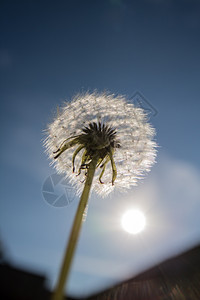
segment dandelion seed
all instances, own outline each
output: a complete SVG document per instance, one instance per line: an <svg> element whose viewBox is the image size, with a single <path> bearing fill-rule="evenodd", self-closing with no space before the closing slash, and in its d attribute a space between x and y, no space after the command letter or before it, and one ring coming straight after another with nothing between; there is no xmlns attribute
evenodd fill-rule
<svg viewBox="0 0 200 300"><path fill-rule="evenodd" d="M94 155L98 156L98 161L94 177L92 188L101 196L105 196L115 189L123 190L137 184L139 178L143 177L150 169L155 161L156 151L156 144L153 140L155 131L147 121L147 117L144 111L127 102L123 96L116 96L104 93L86 93L77 95L71 103L67 103L62 109L53 123L49 125L47 131L48 135L45 142L45 146L50 157L58 173L65 173L72 183L76 185L79 193L82 192L89 163Z"/></svg>

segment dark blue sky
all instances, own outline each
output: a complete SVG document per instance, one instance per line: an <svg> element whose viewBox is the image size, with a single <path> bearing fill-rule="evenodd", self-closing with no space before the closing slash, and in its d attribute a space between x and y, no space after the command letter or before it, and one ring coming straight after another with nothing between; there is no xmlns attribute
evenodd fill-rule
<svg viewBox="0 0 200 300"><path fill-rule="evenodd" d="M42 147L43 131L58 106L78 92L97 89L99 91L107 90L114 93L125 94L130 99L138 90L158 112L156 116L151 116L150 120L157 132L157 141L159 145L158 163L152 173L152 177L169 180L169 173L176 174L178 190L176 199L183 197L179 184L185 179L177 179L187 173L193 185L200 172L199 150L200 146L199 138L200 84L200 0L155 0L127 1L123 0L85 1L13 1L5 0L0 3L0 74L1 138L1 237L10 252L10 258L16 263L46 273L52 281L55 276L76 207L76 202L66 209L58 210L47 205L42 197L41 191L44 180L54 172L49 166ZM100 280L97 275L96 282L89 287L86 293L104 285L104 275ZM172 168L178 165L178 171L174 173L165 166L169 160ZM80 254L89 252L84 242L80 248ZM186 179L186 185L193 196L195 188L190 185ZM105 247L103 251L105 258L109 259L109 249ZM148 180L139 188L148 190ZM77 271L74 276L82 281L81 272ZM71 292L75 293L76 289L72 279ZM93 224L93 218L88 216L88 224ZM97 240L101 241L104 237L101 233ZM96 257L100 255L96 247ZM159 181L159 187L163 185Z"/></svg>
<svg viewBox="0 0 200 300"><path fill-rule="evenodd" d="M83 89L105 89L130 96L137 90L141 91L165 118L165 124L168 120L168 127L158 129L158 135L162 131L159 141L168 148L173 144L169 142L174 141L172 150L180 157L186 158L186 153L190 153L192 143L196 149L194 133L189 127L197 128L198 124L199 92L198 83L200 68L199 54L200 50L199 27L199 17L200 5L199 1L145 1L57 1L1 1L1 98L4 105L1 111L4 117L9 115L18 124L18 115L10 110L33 106L43 119L48 115L53 103L57 103ZM37 126L45 126L45 119L43 125L39 121ZM198 160L197 152L194 159ZM179 143L175 146L176 142L178 137ZM180 115L175 116L178 110ZM168 129L171 135L169 138Z"/></svg>

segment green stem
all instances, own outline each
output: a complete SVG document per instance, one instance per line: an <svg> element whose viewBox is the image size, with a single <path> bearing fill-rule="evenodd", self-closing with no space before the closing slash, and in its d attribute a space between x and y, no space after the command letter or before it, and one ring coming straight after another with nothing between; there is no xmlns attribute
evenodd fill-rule
<svg viewBox="0 0 200 300"><path fill-rule="evenodd" d="M78 208L76 214L71 232L63 261L61 268L60 273L55 292L52 296L52 300L59 300L63 299L64 295L64 289L66 281L68 277L72 261L77 243L83 219L85 209L87 205L90 191L94 175L97 162L97 161L96 157L90 162L89 166L86 180L85 185L83 190Z"/></svg>

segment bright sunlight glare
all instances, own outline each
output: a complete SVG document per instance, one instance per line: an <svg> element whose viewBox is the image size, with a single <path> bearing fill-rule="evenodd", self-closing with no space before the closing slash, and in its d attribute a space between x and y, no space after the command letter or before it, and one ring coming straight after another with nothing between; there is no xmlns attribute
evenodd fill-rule
<svg viewBox="0 0 200 300"><path fill-rule="evenodd" d="M128 210L128 211L124 213L121 220L121 224L124 230L129 233L134 234L136 234L142 231L144 228L146 224L145 216L144 215L141 211L137 210Z"/></svg>

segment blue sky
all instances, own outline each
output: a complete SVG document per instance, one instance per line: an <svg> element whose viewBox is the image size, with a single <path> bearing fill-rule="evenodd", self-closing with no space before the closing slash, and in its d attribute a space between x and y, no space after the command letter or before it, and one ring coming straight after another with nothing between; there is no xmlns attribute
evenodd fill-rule
<svg viewBox="0 0 200 300"><path fill-rule="evenodd" d="M97 1L12 1L1 1L0 16L0 70L1 142L1 164L0 237L4 245L8 259L16 265L46 275L51 288L55 281L77 205L78 199L63 208L55 208L45 202L42 193L43 184L47 177L54 173L44 153L42 146L43 131L55 112L57 106L70 99L77 92L97 89L99 91L107 90L113 93L124 94L130 99L136 92L140 92L145 98L158 112L156 116L150 115L150 121L157 131L156 141L159 145L157 163L148 177L129 193L123 196L114 195L104 200L92 195L87 219L84 225L68 288L69 292L74 295L90 294L135 275L168 257L181 252L200 242L200 225L198 213L200 206L199 114L200 108L199 94L200 62L200 2L196 0L152 0L130 1L117 0ZM138 207L146 213L147 225L145 230L139 236L130 236L121 229L120 223L121 213L131 207Z"/></svg>

